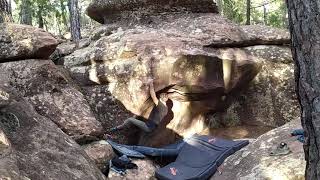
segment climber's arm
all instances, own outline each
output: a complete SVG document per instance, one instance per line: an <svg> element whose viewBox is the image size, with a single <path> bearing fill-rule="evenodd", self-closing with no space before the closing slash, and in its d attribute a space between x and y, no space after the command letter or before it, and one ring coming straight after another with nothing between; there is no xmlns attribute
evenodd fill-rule
<svg viewBox="0 0 320 180"><path fill-rule="evenodd" d="M152 81L149 85L149 89L151 97L153 101L157 106L159 101L158 98L156 96L156 94L154 88L153 82Z"/></svg>

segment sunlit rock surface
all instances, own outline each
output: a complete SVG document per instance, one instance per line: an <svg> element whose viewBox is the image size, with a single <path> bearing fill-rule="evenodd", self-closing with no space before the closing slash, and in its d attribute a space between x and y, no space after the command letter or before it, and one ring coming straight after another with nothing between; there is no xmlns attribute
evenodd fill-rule
<svg viewBox="0 0 320 180"><path fill-rule="evenodd" d="M301 123L297 118L291 122L285 125L271 131L261 136L252 142L247 146L225 160L221 167L220 167L222 174L216 173L210 180L228 180L232 179L237 180L268 179L273 180L289 180L304 179L305 170L306 164L304 158L303 144L297 140L297 137L291 137L291 132L296 129L301 129ZM287 143L292 153L284 156L269 156L269 153L281 142Z"/></svg>
<svg viewBox="0 0 320 180"><path fill-rule="evenodd" d="M109 169L109 162L115 155L112 146L105 141L96 141L98 142L94 142L87 145L82 146L82 147L87 154L95 163L99 169L103 172L107 174L107 173Z"/></svg>
<svg viewBox="0 0 320 180"><path fill-rule="evenodd" d="M3 107L4 107L9 104L11 100L10 95L10 94L5 91L4 91L0 89L0 108ZM0 73L0 77L2 74L4 73Z"/></svg>

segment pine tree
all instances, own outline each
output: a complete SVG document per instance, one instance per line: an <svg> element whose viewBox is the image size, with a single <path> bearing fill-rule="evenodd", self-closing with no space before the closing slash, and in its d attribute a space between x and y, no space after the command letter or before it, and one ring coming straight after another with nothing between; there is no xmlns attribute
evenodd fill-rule
<svg viewBox="0 0 320 180"><path fill-rule="evenodd" d="M288 6L290 30L292 38L292 47L293 57L296 67L295 75L296 83L296 88L302 112L301 113L301 117L302 125L305 131L306 141L304 144L305 158L307 162L306 171L306 180L320 180L320 99L320 53L319 49L320 35L320 25L319 14L320 12L318 0L288 0L287 2Z"/></svg>
<svg viewBox="0 0 320 180"><path fill-rule="evenodd" d="M251 18L250 20L251 16L251 0L247 0L247 4L246 9L247 9L246 18L246 25L250 25L251 23Z"/></svg>
<svg viewBox="0 0 320 180"><path fill-rule="evenodd" d="M80 16L78 6L78 0L69 0L68 3L69 10L70 14L70 27L71 37L73 41L77 42L81 39L80 26Z"/></svg>
<svg viewBox="0 0 320 180"><path fill-rule="evenodd" d="M44 28L44 23L43 14L43 10L44 8L42 3L38 3L38 13L37 11L38 26L40 28Z"/></svg>

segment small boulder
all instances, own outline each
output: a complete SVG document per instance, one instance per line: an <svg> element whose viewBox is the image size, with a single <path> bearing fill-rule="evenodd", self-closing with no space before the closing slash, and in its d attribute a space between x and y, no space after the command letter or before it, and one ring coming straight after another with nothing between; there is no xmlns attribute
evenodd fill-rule
<svg viewBox="0 0 320 180"><path fill-rule="evenodd" d="M0 26L0 62L28 59L47 59L54 51L58 44L58 42L51 34L47 32L42 29L26 25L15 24L1 23Z"/></svg>
<svg viewBox="0 0 320 180"><path fill-rule="evenodd" d="M55 51L51 54L50 58L55 64L59 65L63 65L63 57L68 55L72 53L76 50L80 48L83 48L89 46L90 42L90 39L88 38L83 38L77 43L69 41L64 42L58 45Z"/></svg>
<svg viewBox="0 0 320 180"><path fill-rule="evenodd" d="M157 169L156 165L150 160L146 159L136 159L131 162L135 163L138 167L138 169L132 169L127 170L125 175L123 176L116 173L112 171L109 172L108 179L113 180L147 180L156 179L155 176L155 172Z"/></svg>
<svg viewBox="0 0 320 180"><path fill-rule="evenodd" d="M99 169L103 172L108 172L106 171L110 168L108 166L109 162L115 155L114 151L113 151L112 147L108 142L104 141L97 141L99 142L94 142L90 144L82 146L84 150L91 159L95 162Z"/></svg>

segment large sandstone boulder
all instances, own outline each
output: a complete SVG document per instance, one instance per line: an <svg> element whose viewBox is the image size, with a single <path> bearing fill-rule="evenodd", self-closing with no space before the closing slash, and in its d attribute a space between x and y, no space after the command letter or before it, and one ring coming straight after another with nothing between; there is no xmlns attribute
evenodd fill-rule
<svg viewBox="0 0 320 180"><path fill-rule="evenodd" d="M173 103L173 108L174 118L171 122L171 128L182 135L188 132L187 128L192 126L196 118L201 119L201 114L211 110L216 110L217 106L222 103L221 97L226 93L245 86L250 82L259 71L259 66L252 57L240 49L221 49L210 51L203 50L198 44L192 44L192 41L186 42L181 39L172 38L153 29L147 32L142 29L130 30L124 32L120 30L116 33L98 40L93 47L78 50L65 58L65 65L69 67L72 74L84 74L86 78L81 78L82 80L89 80L99 84L108 84L109 90L113 96L124 104L126 108L135 114L144 116L146 119L150 111L151 103L145 103L149 98L149 87L146 83L149 78L153 78L156 91L163 91L170 92ZM193 103L184 103L180 101L198 101ZM188 114L190 109L192 109L192 114Z"/></svg>
<svg viewBox="0 0 320 180"><path fill-rule="evenodd" d="M54 65L52 61L48 60L22 60L24 61L10 62L0 64L1 77L7 84L11 84L17 90L33 105L38 113L46 117L54 122L66 133L79 142L83 141L97 139L94 137L102 135L103 131L101 123L96 120L84 96L73 84L71 79L66 72Z"/></svg>
<svg viewBox="0 0 320 180"><path fill-rule="evenodd" d="M149 88L146 82L151 77L154 81L156 93L167 92L171 98L168 104L170 108L169 114L156 131L146 136L139 142L147 145L158 146L171 142L178 138L203 131L210 123L206 122L205 114L211 112L224 111L248 85L268 59L263 59L259 53L255 53L252 49L259 46L265 46L266 52L275 45L283 46L290 42L289 32L283 30L261 26L239 26L214 13L214 8L197 12L187 8L192 6L196 9L205 4L214 2L205 1L176 1L166 6L181 9L174 12L167 11L165 6L157 1L153 2L135 1L121 1L119 6L113 1L93 1L88 9L89 16L100 22L111 21L107 25L97 29L90 38L92 41L88 47L79 49L63 58L64 64L69 70L73 79L87 89L98 87L122 104L132 113L147 118L153 105L149 93ZM134 13L134 16L129 16L127 12L136 12L141 4L151 12ZM125 119L125 117L121 118L106 118L109 124L117 124ZM95 102L99 101L91 93L87 93L86 98ZM108 105L112 98L106 98L103 104ZM152 11L156 4L160 5L159 11ZM249 121L264 121L260 118ZM95 110L99 105L91 105ZM101 110L97 116L105 114Z"/></svg>
<svg viewBox="0 0 320 180"><path fill-rule="evenodd" d="M90 39L97 40L85 48L77 50L64 58L64 64L70 71L73 78L83 86L87 87L98 86L105 86L107 92L124 105L128 110L137 115L147 118L152 106L148 90L147 79L153 78L155 86L157 92L166 92L170 94L170 100L171 114L154 134L149 134L147 140L142 140L145 144L157 146L165 144L163 140L171 142L180 137L200 132L207 127L204 113L220 111L228 107L233 98L243 90L260 70L260 67L264 65L262 55L254 52L251 48L265 45L267 51L276 45L281 45L289 43L289 33L283 30L258 26L238 26L215 14L201 14L169 13L167 14L150 16L151 23L147 24L143 21L137 21L137 27L130 26L131 19L125 19L99 29ZM264 37L260 34L263 29ZM270 60L266 57L265 61Z"/></svg>
<svg viewBox="0 0 320 180"><path fill-rule="evenodd" d="M47 59L53 53L55 49L59 42L50 34L46 32L42 29L33 27L31 26L15 24L2 23L0 26L0 62L16 60L23 59Z"/></svg>
<svg viewBox="0 0 320 180"><path fill-rule="evenodd" d="M232 179L237 180L266 179L275 180L289 180L304 179L306 163L304 157L303 144L296 140L296 137L291 137L291 132L296 129L301 129L301 122L297 119L283 126L273 130L261 136L244 148L227 159L225 161L220 168L223 174L216 173L211 179L214 180L228 180ZM269 156L269 153L281 142L287 143L293 153L283 156Z"/></svg>
<svg viewBox="0 0 320 180"><path fill-rule="evenodd" d="M12 99L12 102L0 110L0 135L0 179L21 179L25 180L30 179L36 180L49 179L57 180L66 179L75 179L102 180L106 179L90 158L86 154L77 143L74 142L70 137L65 134L52 122L43 116L39 115L27 101L15 93L14 88L4 87L1 86L1 90L9 92Z"/></svg>
<svg viewBox="0 0 320 180"><path fill-rule="evenodd" d="M119 20L121 16L126 15L133 16L136 14L153 14L167 12L176 12L183 11L197 13L214 13L218 12L217 6L214 1L208 0L135 0L137 1L123 0L120 1L116 0L111 0L107 1L99 0L92 1L87 9L87 14L93 19L101 23L107 23L115 20Z"/></svg>

